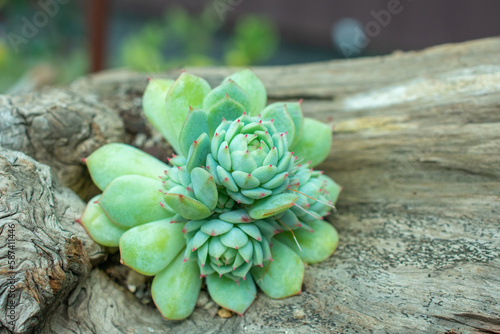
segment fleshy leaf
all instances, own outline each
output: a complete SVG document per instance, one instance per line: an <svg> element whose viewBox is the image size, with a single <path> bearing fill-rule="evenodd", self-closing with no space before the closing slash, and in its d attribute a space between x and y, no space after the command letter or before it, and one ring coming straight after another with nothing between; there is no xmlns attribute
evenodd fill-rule
<svg viewBox="0 0 500 334"><path fill-rule="evenodd" d="M289 149L293 149L294 145L299 141L303 134L304 128L304 119L303 112L301 106L301 101L297 102L287 102L285 105L285 109L287 110L293 121L295 126L295 137L293 142L289 142Z"/></svg>
<svg viewBox="0 0 500 334"><path fill-rule="evenodd" d="M166 111L166 99L168 91L174 83L175 80L151 78L143 95L142 102L144 113L149 121L166 139L170 141L170 137L172 137L172 127L170 124L169 117Z"/></svg>
<svg viewBox="0 0 500 334"><path fill-rule="evenodd" d="M300 293L304 275L304 264L300 257L292 250L284 244L274 239L273 240L272 254L273 260L265 262L263 267L252 267L251 272L257 284L266 295L272 298L279 299L288 297Z"/></svg>
<svg viewBox="0 0 500 334"><path fill-rule="evenodd" d="M155 276L152 284L151 291L153 299L157 307L160 311L163 317L169 320L180 320L188 317L194 309L201 287L200 273L197 261L191 261L183 262L183 252L180 252L174 260L162 271Z"/></svg>
<svg viewBox="0 0 500 334"><path fill-rule="evenodd" d="M208 134L208 123L207 114L202 110L197 109L195 110L190 110L183 125L182 129L179 136L179 144L181 149L184 156L188 156L189 150L190 147L197 138L203 133Z"/></svg>
<svg viewBox="0 0 500 334"><path fill-rule="evenodd" d="M203 109L209 110L215 105L228 96L243 106L244 110L249 114L251 107L251 101L247 93L237 84L232 80L227 80L212 90L205 98L203 102Z"/></svg>
<svg viewBox="0 0 500 334"><path fill-rule="evenodd" d="M180 130L185 122L190 107L194 109L198 109L202 107L204 98L210 91L210 85L203 79L194 75L183 72L170 88L166 96L165 111L165 117L162 121L161 125L163 129L161 132L177 153L181 154L182 150L181 151L178 139Z"/></svg>
<svg viewBox="0 0 500 334"><path fill-rule="evenodd" d="M86 159L86 163L90 172L92 179L99 189L104 190L109 184L112 181L118 177L126 175L139 175L157 180L159 176L163 175L165 170L168 170L170 167L152 156L130 145L119 143L111 143L101 147L95 151Z"/></svg>
<svg viewBox="0 0 500 334"><path fill-rule="evenodd" d="M248 237L242 230L237 227L233 227L230 231L221 235L220 236L220 241L227 247L229 247L237 249L241 248L247 244L249 239L248 238Z"/></svg>
<svg viewBox="0 0 500 334"><path fill-rule="evenodd" d="M238 314L242 315L252 303L256 296L256 289L254 281L250 275L247 275L245 280L241 280L237 283L231 279L227 278L224 276L220 277L216 274L206 276L206 282L210 296L217 304Z"/></svg>
<svg viewBox="0 0 500 334"><path fill-rule="evenodd" d="M320 175L319 178L322 181L326 182L325 184L325 188L327 192L327 197L331 202L332 200L332 204L335 204L342 189L342 187L329 177L325 175Z"/></svg>
<svg viewBox="0 0 500 334"><path fill-rule="evenodd" d="M260 79L249 69L245 69L231 75L224 80L230 79L237 83L241 87L242 87L249 96L252 103L252 107L251 110L247 111L251 116L255 116L259 114L261 110L265 107L267 100L267 94L266 89L264 85Z"/></svg>
<svg viewBox="0 0 500 334"><path fill-rule="evenodd" d="M237 209L239 210L234 210L223 213L220 215L220 219L232 223L248 223L253 221L253 220L245 209Z"/></svg>
<svg viewBox="0 0 500 334"><path fill-rule="evenodd" d="M210 151L210 141L206 133L202 133L191 146L189 151L188 160L187 158L186 168L188 172L191 172L193 168L203 166L205 163L208 155Z"/></svg>
<svg viewBox="0 0 500 334"><path fill-rule="evenodd" d="M165 196L164 199L167 204L180 215L187 219L195 219L195 220L207 218L211 213L210 209L204 204L199 201L192 198L184 194L172 193L168 192Z"/></svg>
<svg viewBox="0 0 500 334"><path fill-rule="evenodd" d="M311 161L311 167L315 166L322 162L327 157L330 152L332 139L332 130L330 126L317 120L309 118L304 118L304 132L300 140L294 148L295 155L301 158L305 161Z"/></svg>
<svg viewBox="0 0 500 334"><path fill-rule="evenodd" d="M127 228L122 228L111 222L102 209L96 202L100 198L100 194L91 199L87 205L80 220L81 223L92 238L93 240L102 245L110 247L117 247L121 236L127 231Z"/></svg>
<svg viewBox="0 0 500 334"><path fill-rule="evenodd" d="M202 227L201 226L201 231L211 236L216 236L225 233L229 231L233 228L233 224L223 221L219 219L212 219L205 223L204 223Z"/></svg>
<svg viewBox="0 0 500 334"><path fill-rule="evenodd" d="M317 263L323 261L333 254L337 247L338 243L338 234L334 227L329 223L319 220L314 220L307 223L315 232L311 232L305 229L301 228L294 231L295 236L303 251L299 250L291 233L286 231L277 235L276 238L286 244L289 248L293 250L307 263Z"/></svg>
<svg viewBox="0 0 500 334"><path fill-rule="evenodd" d="M191 172L191 180L193 185L194 191L196 198L206 205L211 211L216 207L218 199L218 194L216 186L214 179L210 173L199 167L195 167Z"/></svg>
<svg viewBox="0 0 500 334"><path fill-rule="evenodd" d="M238 102L228 96L226 96L221 100L210 108L207 112L208 116L208 122L209 134L210 138L212 138L217 128L221 123L223 118L229 121L235 120L242 115L245 110L243 106Z"/></svg>
<svg viewBox="0 0 500 334"><path fill-rule="evenodd" d="M185 246L185 241L182 235L183 224L174 224L170 223L171 219L164 219L135 227L124 233L120 240L119 247L120 245L121 262L138 272L144 275L155 275L166 267L177 255Z"/></svg>
<svg viewBox="0 0 500 334"><path fill-rule="evenodd" d="M261 200L257 201L250 206L248 212L250 216L255 219L260 219L270 217L282 212L292 207L299 197L298 195L290 193L282 193L277 195L267 197Z"/></svg>
<svg viewBox="0 0 500 334"><path fill-rule="evenodd" d="M101 207L111 221L123 227L128 228L144 224L149 222L168 218L173 216L176 213L160 206L163 196L162 192L158 191L162 186L161 181L155 181L146 177L135 175L126 175L118 178L111 182L101 196L98 202Z"/></svg>
<svg viewBox="0 0 500 334"><path fill-rule="evenodd" d="M295 139L295 125L294 121L291 117L286 108L284 104L274 103L265 108L261 113L262 120L273 120L273 124L280 133L287 132L287 137L288 143L293 143Z"/></svg>

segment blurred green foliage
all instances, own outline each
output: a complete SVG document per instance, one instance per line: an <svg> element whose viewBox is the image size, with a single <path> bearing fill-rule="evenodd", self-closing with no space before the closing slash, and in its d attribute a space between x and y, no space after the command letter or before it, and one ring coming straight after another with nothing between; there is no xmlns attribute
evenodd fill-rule
<svg viewBox="0 0 500 334"><path fill-rule="evenodd" d="M58 12L53 17L49 17L46 25L38 28L36 35L30 38L23 37L22 30L26 20L31 22L34 14L42 10L37 1L24 1L0 0L0 9L2 13L2 19L0 23L1 32L0 37L0 93L6 92L11 88L16 86L30 75L36 75L36 68L42 66L47 70L51 71L51 83L61 84L68 83L87 72L88 68L87 54L83 47L85 38L84 34L81 10L76 3L72 2L58 7ZM13 34L25 39L26 43L13 45Z"/></svg>
<svg viewBox="0 0 500 334"><path fill-rule="evenodd" d="M267 60L276 52L279 42L279 35L276 27L271 20L265 17L252 15L242 17L235 22L234 31L228 38L217 38L224 34L222 22L209 5L200 15L194 15L181 8L169 9L160 21L149 23L136 33L126 39L122 46L123 64L130 68L141 71L155 72L181 66L199 66L219 64L238 66L258 64Z"/></svg>
<svg viewBox="0 0 500 334"><path fill-rule="evenodd" d="M221 64L236 66L260 64L271 58L278 48L279 36L277 29L273 22L266 17L260 16L243 16L234 23L234 29L225 29L223 20L214 10L213 6L208 5L200 14L192 14L181 8L169 9L160 20L148 22L144 27L127 38L121 45L121 64L136 70L154 72L182 66L199 66ZM47 24L38 28L35 36L25 39L26 43L12 44L12 33L23 38L22 30L26 20L31 22L34 15L42 9L37 1L0 0L0 94L21 87L30 81L34 81L33 76L50 73L49 84L65 84L87 73L89 65L85 24L84 3L72 1L58 7L58 12L49 18Z"/></svg>

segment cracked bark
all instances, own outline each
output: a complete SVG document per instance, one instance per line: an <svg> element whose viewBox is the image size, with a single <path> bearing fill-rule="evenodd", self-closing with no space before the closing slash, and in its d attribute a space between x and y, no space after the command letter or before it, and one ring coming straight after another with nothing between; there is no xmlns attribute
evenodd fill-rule
<svg viewBox="0 0 500 334"><path fill-rule="evenodd" d="M71 188L83 198L87 199L96 193L91 187L91 183L85 165L80 161L105 143L124 140L123 122L114 111L103 106L90 94L84 95L74 91L55 89L48 89L40 92L10 96L0 96L0 146L23 152L34 158L38 161L50 165L61 181L63 185Z"/></svg>
<svg viewBox="0 0 500 334"><path fill-rule="evenodd" d="M63 298L52 314L36 329L43 333L64 333L223 332L255 332L274 333L288 331L299 333L319 332L434 333L500 333L500 269L499 250L500 154L500 38L492 38L460 44L439 46L419 52L397 53L383 57L255 69L268 88L271 100L305 98L303 106L306 115L335 125L333 148L327 160L319 167L344 187L337 206L339 212L330 219L339 232L340 244L334 256L322 263L306 267L303 294L282 300L271 300L261 293L243 318L235 317L224 319L213 317L201 306L187 320L180 322L164 321L153 306L143 304L99 269L94 269L88 279L81 282L68 298ZM121 71L112 71L81 79L70 87L69 91L91 96L106 109L116 110L125 121L128 141L134 143L138 134L150 132L141 113L140 98L146 85L146 75ZM196 68L189 71L205 76L213 86L233 70L225 68ZM147 150L164 160L164 141L155 141ZM294 309L306 313L303 319L293 318ZM177 77L177 71L162 76Z"/></svg>
<svg viewBox="0 0 500 334"><path fill-rule="evenodd" d="M89 238L82 227L74 221L84 207L84 203L74 192L61 186L48 167L39 163L22 153L0 148L0 307L0 332L29 333L54 309L57 303L64 299L75 286L88 275L91 268L90 260L97 261L104 256L102 249Z"/></svg>

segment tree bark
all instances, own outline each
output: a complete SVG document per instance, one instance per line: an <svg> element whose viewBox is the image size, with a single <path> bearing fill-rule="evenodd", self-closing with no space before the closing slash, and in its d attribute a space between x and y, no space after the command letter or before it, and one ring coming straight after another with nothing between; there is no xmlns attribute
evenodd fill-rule
<svg viewBox="0 0 500 334"><path fill-rule="evenodd" d="M104 254L101 247L94 243L87 235L83 228L74 221L84 208L84 204L73 191L61 186L58 181L52 174L50 168L21 153L0 148L0 300L0 308L6 312L0 312L0 331L10 330L15 333L28 333L53 310L55 305L66 297L75 286L88 275L91 268L91 259L98 261Z"/></svg>
<svg viewBox="0 0 500 334"><path fill-rule="evenodd" d="M78 92L58 89L48 89L40 92L8 96L0 96L0 146L25 153L43 163L50 165L61 181L63 185L71 188L82 197L87 199L96 192L91 187L90 179L86 167L81 160L99 147L109 142L124 141L124 131L123 122L114 111L102 105L90 94L82 94Z"/></svg>
<svg viewBox="0 0 500 334"><path fill-rule="evenodd" d="M493 38L452 45L444 45L418 52L398 53L382 57L254 69L266 85L271 100L304 98L303 108L306 115L335 125L333 148L328 158L318 169L322 169L344 187L337 205L338 212L329 219L339 232L340 244L335 254L327 261L306 267L303 294L282 300L271 300L261 293L244 316L225 319L213 315L205 303L201 303L187 320L179 322L164 321L151 304L144 305L133 295L98 268L71 293L37 329L44 333L80 333L253 332L278 333L286 331L298 333L320 332L431 333L500 333L500 226L500 38ZM146 75L121 71L113 71L80 79L69 90L93 97L106 109L114 109L124 119L129 141L162 158L161 148L166 146L144 123L140 99L146 85ZM213 86L235 69L221 68L194 68L187 71L204 76ZM137 138L145 136L154 143L145 144ZM175 71L161 76L176 77L179 73Z"/></svg>

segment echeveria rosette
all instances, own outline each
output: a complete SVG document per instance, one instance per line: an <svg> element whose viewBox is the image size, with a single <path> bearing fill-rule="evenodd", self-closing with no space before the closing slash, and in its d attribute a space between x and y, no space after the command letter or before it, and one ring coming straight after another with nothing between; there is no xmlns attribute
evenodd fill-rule
<svg viewBox="0 0 500 334"><path fill-rule="evenodd" d="M294 166L294 159L292 159L292 153L288 151L288 144L286 133L277 131L272 121L264 121L258 117L250 117L245 114L233 121L223 120L216 129L211 142L211 150L207 157L206 163L207 169L213 176L217 185L221 187L226 193L238 203L251 204L255 201L284 192L289 184L289 176Z"/></svg>
<svg viewBox="0 0 500 334"><path fill-rule="evenodd" d="M185 224L183 229L187 242L187 246L184 256L185 261L191 258L197 260L203 277L214 273L232 279L237 282L241 279L245 279L250 269L254 266L263 266L263 262L272 259L270 244L271 235L261 232L259 226L268 225L267 221L252 221L244 209L240 209L213 216L207 220L192 220Z"/></svg>
<svg viewBox="0 0 500 334"><path fill-rule="evenodd" d="M265 106L267 98L264 85L248 68L230 76L212 90L206 80L185 72L176 80L151 79L143 98L144 112L153 125L169 142L178 154L169 160L170 166L129 145L115 143L106 145L92 153L86 160L92 178L103 193L90 201L80 220L95 241L109 247L119 247L122 263L143 274L155 276L152 286L153 299L163 316L168 319L184 319L193 311L204 277L209 294L216 303L239 314L243 314L256 297L256 285L270 298L283 298L300 293L304 272L304 262L311 263L322 261L333 253L338 241L335 229L322 220L336 200L340 188L329 178L310 168L323 160L330 152L331 128L321 122L303 117L301 102L278 102ZM311 161L301 166L295 163L299 161Z"/></svg>
<svg viewBox="0 0 500 334"><path fill-rule="evenodd" d="M330 224L324 221L324 217L327 216L334 207L341 189L341 187L330 178L319 171L309 168L309 164L305 164L295 173L293 182L289 188L289 191L299 194L299 198L290 209L273 217L284 226L283 232L276 236L276 238L295 250L300 257L307 263L315 263L323 261L333 254L336 249L338 242L338 234L334 227Z"/></svg>

